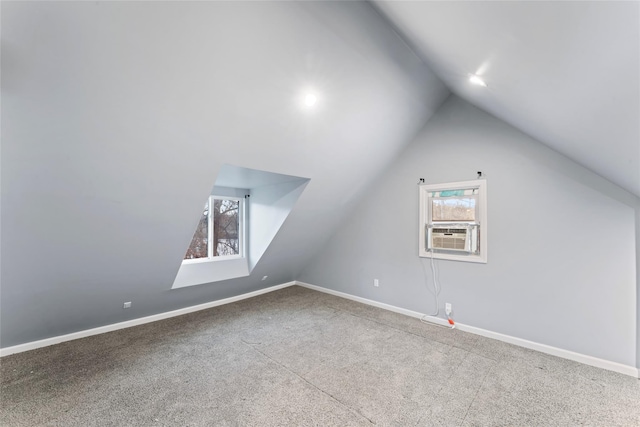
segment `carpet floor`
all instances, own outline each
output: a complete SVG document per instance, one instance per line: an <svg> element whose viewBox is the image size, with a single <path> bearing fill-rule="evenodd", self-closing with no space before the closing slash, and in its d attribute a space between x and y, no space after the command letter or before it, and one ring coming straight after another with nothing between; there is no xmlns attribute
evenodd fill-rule
<svg viewBox="0 0 640 427"><path fill-rule="evenodd" d="M333 426L640 426L640 380L470 334L423 324L419 320L296 286L242 301L178 317L0 358L0 426Z"/></svg>

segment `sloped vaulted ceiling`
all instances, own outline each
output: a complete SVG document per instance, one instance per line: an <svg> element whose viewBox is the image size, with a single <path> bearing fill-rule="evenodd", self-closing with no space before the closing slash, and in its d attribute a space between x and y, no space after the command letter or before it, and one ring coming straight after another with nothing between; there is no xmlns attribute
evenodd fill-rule
<svg viewBox="0 0 640 427"><path fill-rule="evenodd" d="M450 92L408 47L368 2L273 2L2 2L2 205L2 254L1 343L3 347L224 298L295 279L298 272L344 216L349 204L415 135ZM224 163L265 171L310 178L309 184L250 277L201 286L170 290L205 200ZM300 103L308 90L316 92L318 101L312 110ZM133 301L132 309L123 311L123 301Z"/></svg>
<svg viewBox="0 0 640 427"><path fill-rule="evenodd" d="M487 1L470 2L452 1L376 1L375 4L454 93L524 131L535 138L638 196L640 191L640 3L608 1L585 2ZM489 87L470 86L467 78L471 72L482 75Z"/></svg>

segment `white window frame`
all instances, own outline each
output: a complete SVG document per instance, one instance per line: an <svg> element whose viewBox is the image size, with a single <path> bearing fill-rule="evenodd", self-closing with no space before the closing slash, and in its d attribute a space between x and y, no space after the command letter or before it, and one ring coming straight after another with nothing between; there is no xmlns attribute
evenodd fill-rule
<svg viewBox="0 0 640 427"><path fill-rule="evenodd" d="M211 195L208 200L209 206L208 216L207 257L205 258L183 259L182 263L191 264L207 262L217 262L246 258L246 234L245 229L246 225L245 214L245 198L238 197ZM213 256L213 245L211 244L213 240L213 217L212 212L214 200L227 200L238 201L239 210L238 214L239 222L238 228L239 250L239 254L233 255Z"/></svg>
<svg viewBox="0 0 640 427"><path fill-rule="evenodd" d="M488 234L487 207L487 189L486 180L476 180L472 181L467 181L438 184L425 184L419 185L419 256L429 258L480 263L487 263L487 238ZM476 220L474 221L478 226L478 237L480 241L478 253L451 252L442 250L433 250L427 247L427 239L428 235L427 228L437 223L432 222L431 201L433 198L429 195L434 192L438 192L450 190L468 190L475 189L477 194L476 211ZM467 221L461 221L458 223L471 223Z"/></svg>

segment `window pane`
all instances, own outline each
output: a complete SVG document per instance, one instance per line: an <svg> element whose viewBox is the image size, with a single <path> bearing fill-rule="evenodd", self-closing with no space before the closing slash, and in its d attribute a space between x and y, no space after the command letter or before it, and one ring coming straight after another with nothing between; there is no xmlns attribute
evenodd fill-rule
<svg viewBox="0 0 640 427"><path fill-rule="evenodd" d="M208 223L209 205L208 201L205 205L203 213L199 222L191 243L185 256L184 259L190 259L207 258L208 254Z"/></svg>
<svg viewBox="0 0 640 427"><path fill-rule="evenodd" d="M239 220L239 211L240 201L234 200L218 199L214 199L213 216L213 256L223 256L236 255L240 254L240 248L239 231L240 227Z"/></svg>
<svg viewBox="0 0 640 427"><path fill-rule="evenodd" d="M452 197L450 198L446 198L432 199L432 221L449 221L453 222L458 221L475 221L476 197Z"/></svg>

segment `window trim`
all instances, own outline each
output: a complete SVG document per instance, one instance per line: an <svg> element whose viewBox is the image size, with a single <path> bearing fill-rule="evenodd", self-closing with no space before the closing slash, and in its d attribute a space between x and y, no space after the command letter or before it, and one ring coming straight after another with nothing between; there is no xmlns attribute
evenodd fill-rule
<svg viewBox="0 0 640 427"><path fill-rule="evenodd" d="M207 218L207 257L199 258L185 259L181 260L183 264L192 264L210 262L217 262L234 260L246 258L246 236L245 197L210 195L208 199L209 208ZM214 221L212 213L213 205L215 199L220 200L227 200L238 201L238 216L239 220L238 229L239 253L234 255L229 255L213 256L213 245L211 243L213 239L213 229Z"/></svg>
<svg viewBox="0 0 640 427"><path fill-rule="evenodd" d="M418 251L420 257L458 261L481 263L487 263L487 238L488 234L487 219L487 189L486 180L475 180L438 184L423 184L419 185L419 244ZM453 221L449 223L478 223L478 237L480 241L479 253L460 253L427 249L427 233L426 229L429 224L447 224L443 221L432 221L431 200L430 193L451 190L462 190L477 189L476 210L476 219L474 222L468 221Z"/></svg>

